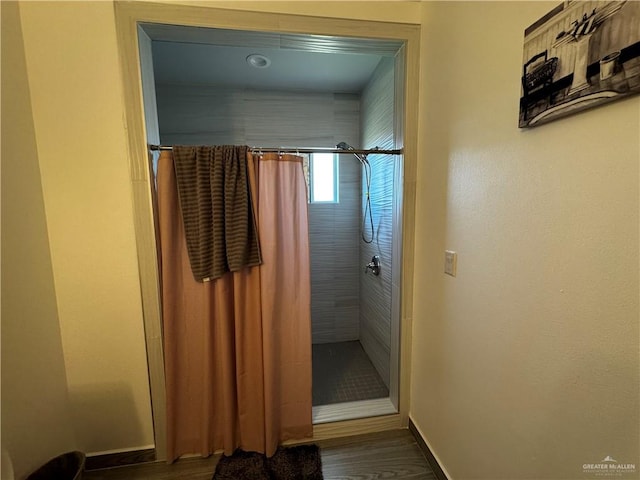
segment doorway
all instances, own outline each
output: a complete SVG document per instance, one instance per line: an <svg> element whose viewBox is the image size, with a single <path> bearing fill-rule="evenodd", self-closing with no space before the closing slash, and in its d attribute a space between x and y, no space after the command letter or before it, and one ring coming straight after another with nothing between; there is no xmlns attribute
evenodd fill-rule
<svg viewBox="0 0 640 480"><path fill-rule="evenodd" d="M138 54L130 48L138 46L141 74L137 81L142 83L144 98L144 116L140 111L133 113L138 118L128 120L138 124L144 117L145 136L131 139L136 151L149 144L212 144L231 143L270 147L333 147L341 141L363 148L382 147L404 148L404 155L397 158L370 157L374 181L380 180L381 186L391 185L391 193L386 204L371 204L375 220L374 229L388 230L388 238L372 243L373 253L383 253L382 274L377 278L364 268L374 255L366 243L361 246L363 177L359 164L350 154L338 155L337 167L352 184L341 189L343 204L352 196L355 222L335 212L336 205L310 205L310 218L317 209L319 221L315 233L319 233L323 229L332 231L333 235L320 234L316 236L317 250L314 254L313 229L311 235L312 274L315 261L317 295L312 303L314 337L315 350L329 352L329 356L316 362L331 374L330 359L340 351L348 352L349 362L339 360L333 363L341 367L349 363L357 365L367 364L372 378L377 376L377 386L366 385L364 391L378 390L372 396L377 398L330 401L314 406L314 422L320 435L324 431L320 424L328 423L333 427L339 426L339 421L364 417L384 416L389 425L401 425L406 415L402 402L403 364L407 364L407 342L400 342L408 321L400 322L406 315L406 306L410 298L410 269L406 269L407 254L403 255L407 232L406 227L407 213L413 208L412 189L406 194L407 173L412 179L414 166L408 163L412 149L407 142L407 133L415 130L415 124L408 125L407 120L417 113L411 108L407 109L407 87L418 88L406 78L410 71L404 57L417 48L416 28L407 33L407 25L400 25L401 33L384 33L382 38L362 38L331 35L331 22L321 22L325 35L318 35L317 26L307 26L311 34L295 34L262 30L236 30L225 25L222 12L205 28L182 23L175 18L167 25L168 21L159 21L157 8L152 19L123 5L118 5L117 10L121 9L118 25L122 28L127 27L130 35L134 26L138 45L125 35L130 54ZM230 47L237 49L247 48L260 53L268 50L269 45L279 45L300 52L330 55L352 55L351 59L378 56L372 72L380 66L385 67L377 76L392 80L392 90L386 93L394 106L390 119L391 131L388 140L391 144L375 144L382 138L373 134L366 138L367 125L348 108L359 110L363 104L358 92L291 89L287 91L280 87L269 92L255 86L244 86L241 92L232 85L180 85L176 82L162 84L155 79L159 64L154 56L154 42L162 45L155 50L170 50L168 58L187 58L175 51L182 45L197 45L196 49ZM200 101L207 87L213 87L207 92L212 96L224 94L227 101L216 103L225 115L236 112L245 119L259 120L260 99L266 95L272 104L279 101L291 107L291 99L298 96L304 105L305 119L316 132L327 117L317 113L332 106L334 123L337 113L344 116L335 133L313 136L303 132L297 137L290 132L302 122L294 115L288 129L279 126L280 137L274 136L273 132L265 133L264 127L248 128L237 128L223 132L215 128L204 137L201 129L189 127L180 132L163 121L164 112L189 102L189 96L197 95ZM142 278L143 296L147 296L145 304L145 324L156 323L147 330L147 344L156 430L156 448L161 451L163 410L157 399L164 387L160 373L162 368L162 346L159 323L157 288L154 296L154 284ZM136 202L138 229L149 231L148 191L143 193L143 184L150 186L145 164L132 169L132 179L139 198ZM362 311L367 312L373 306L386 313L386 324L373 324L368 340L359 337L367 318ZM143 243L147 250L140 260L142 269L157 286L157 268L148 254L152 238L147 237ZM356 303L347 304L355 296L346 294L347 287L355 289L358 293ZM357 239L346 238L347 246L337 244L336 238L347 237L346 232ZM333 331L316 328L316 323L333 324ZM375 286L378 280L378 286L362 298L368 282ZM357 328L350 326L345 320L347 316L357 319ZM360 371L351 376L357 380L366 376ZM331 265L335 267L333 272L322 272L323 268ZM307 121L314 108L318 109L312 117L317 123ZM351 262L350 271L346 270L346 259ZM322 285L326 288L333 287L332 291L322 292ZM349 131L355 120L358 129ZM332 244L333 252L327 250L327 242ZM360 361L359 354L364 352L365 362ZM380 337L384 337L388 343L381 345ZM240 100L234 104L229 100L234 97ZM308 19L300 19L302 27ZM244 113L239 105L249 109ZM389 222L384 226L384 216ZM375 360L376 346L379 353ZM344 259L335 257L344 254ZM346 336L337 336L345 332ZM338 293L345 293L341 298Z"/></svg>

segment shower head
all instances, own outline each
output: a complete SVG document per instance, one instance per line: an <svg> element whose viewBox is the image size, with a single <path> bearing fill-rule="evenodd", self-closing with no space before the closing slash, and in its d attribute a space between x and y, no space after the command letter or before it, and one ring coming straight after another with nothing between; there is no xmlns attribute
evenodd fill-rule
<svg viewBox="0 0 640 480"><path fill-rule="evenodd" d="M338 149L345 150L354 150L354 148L352 146L345 142L341 142L336 145L337 150Z"/></svg>
<svg viewBox="0 0 640 480"><path fill-rule="evenodd" d="M337 150L338 149L347 151L351 150L355 150L355 148L347 143L345 142L341 142L336 145ZM366 155L360 155L356 153L352 154L364 165L368 165L368 162L366 158Z"/></svg>

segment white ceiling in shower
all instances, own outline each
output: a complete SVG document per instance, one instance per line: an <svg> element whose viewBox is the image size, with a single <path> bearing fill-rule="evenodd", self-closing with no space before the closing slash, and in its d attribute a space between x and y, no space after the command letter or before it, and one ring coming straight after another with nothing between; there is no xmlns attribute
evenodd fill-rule
<svg viewBox="0 0 640 480"><path fill-rule="evenodd" d="M156 84L208 85L268 89L357 93L364 88L382 57L394 55L400 46L398 42L371 39L281 34L147 24L142 27L153 41L154 72ZM271 61L271 66L261 69L250 66L246 61L246 56L257 53L267 56Z"/></svg>

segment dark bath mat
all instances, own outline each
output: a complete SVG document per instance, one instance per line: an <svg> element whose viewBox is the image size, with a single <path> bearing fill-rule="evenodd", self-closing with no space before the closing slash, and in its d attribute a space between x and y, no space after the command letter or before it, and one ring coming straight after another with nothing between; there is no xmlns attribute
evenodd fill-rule
<svg viewBox="0 0 640 480"><path fill-rule="evenodd" d="M266 460L269 471L271 480L323 480L319 447L314 444L285 448L279 448L274 456Z"/></svg>
<svg viewBox="0 0 640 480"><path fill-rule="evenodd" d="M285 448L279 448L274 456L269 458L262 454L237 450L230 456L223 456L218 463L212 480L323 480L320 453L317 445L311 444Z"/></svg>

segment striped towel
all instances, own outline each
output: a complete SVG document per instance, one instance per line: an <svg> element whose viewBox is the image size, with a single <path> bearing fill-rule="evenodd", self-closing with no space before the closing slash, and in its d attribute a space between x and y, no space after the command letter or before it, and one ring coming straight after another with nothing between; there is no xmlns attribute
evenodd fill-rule
<svg viewBox="0 0 640 480"><path fill-rule="evenodd" d="M173 146L174 165L190 263L195 279L201 282L218 278L228 271L236 271L248 266L260 265L261 260L255 216L252 206L250 186L247 169L247 146Z"/></svg>

